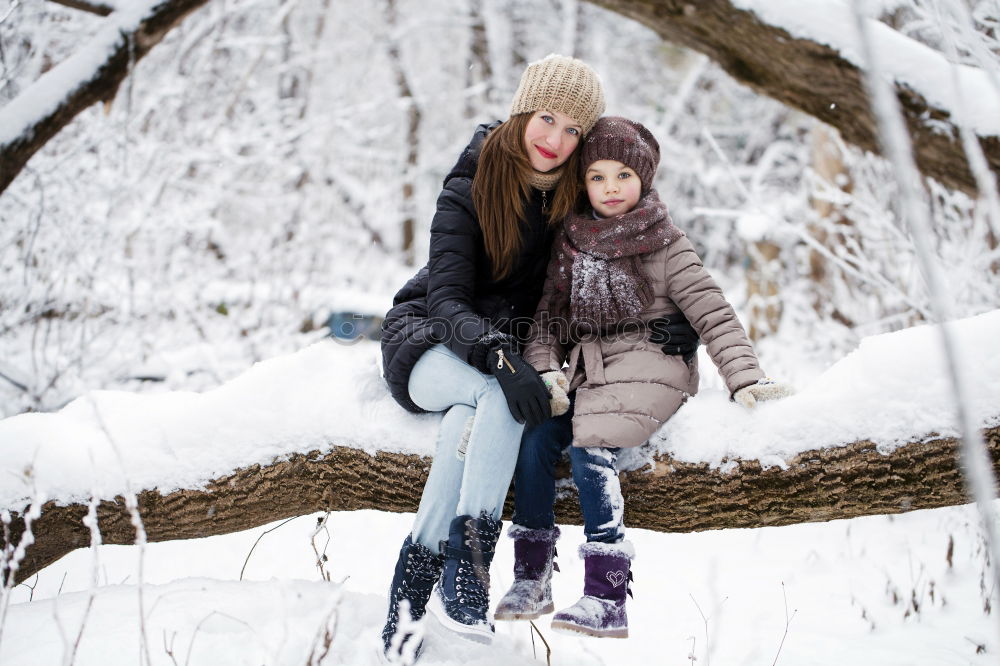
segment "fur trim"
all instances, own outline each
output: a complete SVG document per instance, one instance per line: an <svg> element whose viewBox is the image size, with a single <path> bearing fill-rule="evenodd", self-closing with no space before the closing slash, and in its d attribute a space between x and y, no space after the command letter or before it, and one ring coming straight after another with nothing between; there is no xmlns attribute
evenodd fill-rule
<svg viewBox="0 0 1000 666"><path fill-rule="evenodd" d="M537 529L529 528L515 524L512 524L507 530L507 537L514 539L521 539L532 542L556 543L560 535L560 530L556 526L546 529Z"/></svg>
<svg viewBox="0 0 1000 666"><path fill-rule="evenodd" d="M592 555L612 555L626 557L630 560L635 559L635 552L633 544L627 540L616 543L592 542L583 543L579 548L578 553L581 558L585 558Z"/></svg>

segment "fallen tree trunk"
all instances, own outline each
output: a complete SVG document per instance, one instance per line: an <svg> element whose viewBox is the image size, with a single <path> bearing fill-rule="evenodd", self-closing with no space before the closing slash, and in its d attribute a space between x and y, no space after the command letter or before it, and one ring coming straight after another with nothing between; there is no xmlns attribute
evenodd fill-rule
<svg viewBox="0 0 1000 666"><path fill-rule="evenodd" d="M660 459L652 467L622 473L621 482L626 501L625 520L627 526L667 532L788 525L955 505L968 502L961 471L957 466L959 442L950 437L905 445L888 454L879 453L872 442L862 441L845 446L804 452L788 462L788 468L763 468L755 461L741 461L728 474L700 465ZM203 490L182 490L163 495L150 489L138 493L138 507L148 541L197 538L245 530L282 519L316 512L368 509L399 512L415 512L430 465L430 459L381 451L376 457L354 448L336 447L324 456L316 452L298 455L263 466L247 467L210 483ZM84 503L61 506L49 501L32 525L33 541L15 576L20 582L77 548L90 546L90 531L82 522L88 508ZM133 544L136 533L123 497L100 503L98 514L103 544ZM556 504L556 521L566 524L582 523L577 497L561 497ZM996 471L1000 474L1000 426L983 431ZM11 525L12 542L17 545L24 531L23 519L16 515Z"/></svg>
<svg viewBox="0 0 1000 666"><path fill-rule="evenodd" d="M833 49L821 43L794 37L782 28L762 22L753 12L737 8L728 0L590 0L595 4L636 20L650 28L663 38L706 54L734 78L761 93L807 113L836 128L846 141L871 152L880 153L878 126L865 87L864 72ZM951 188L974 194L978 188L964 153L958 129L948 111L935 107L914 90L897 82L894 87L910 136L919 171ZM978 140L993 175L1000 174L1000 136L979 136Z"/></svg>

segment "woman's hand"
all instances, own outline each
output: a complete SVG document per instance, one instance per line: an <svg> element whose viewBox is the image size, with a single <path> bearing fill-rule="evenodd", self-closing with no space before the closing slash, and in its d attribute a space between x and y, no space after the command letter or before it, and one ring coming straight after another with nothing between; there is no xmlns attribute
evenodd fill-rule
<svg viewBox="0 0 1000 666"><path fill-rule="evenodd" d="M552 416L549 400L549 392L537 371L509 347L501 346L490 351L488 368L498 380L505 396L512 416L516 421L534 427Z"/></svg>
<svg viewBox="0 0 1000 666"><path fill-rule="evenodd" d="M795 392L789 385L766 378L762 378L756 383L742 388L736 391L733 395L733 399L747 409L751 409L755 406L757 402L783 398L791 395Z"/></svg>
<svg viewBox="0 0 1000 666"><path fill-rule="evenodd" d="M669 355L680 355L686 361L696 353L699 343L699 336L684 315L679 312L668 316L659 317L649 321L646 325L650 331L650 341L661 346L663 353Z"/></svg>

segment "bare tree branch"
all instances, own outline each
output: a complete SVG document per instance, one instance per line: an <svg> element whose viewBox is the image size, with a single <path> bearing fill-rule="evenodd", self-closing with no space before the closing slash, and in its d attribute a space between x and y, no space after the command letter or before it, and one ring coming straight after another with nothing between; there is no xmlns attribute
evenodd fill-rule
<svg viewBox="0 0 1000 666"><path fill-rule="evenodd" d="M50 0L50 1L70 8L88 12L103 16L109 16L115 10L115 6L102 2L93 2L86 0Z"/></svg>

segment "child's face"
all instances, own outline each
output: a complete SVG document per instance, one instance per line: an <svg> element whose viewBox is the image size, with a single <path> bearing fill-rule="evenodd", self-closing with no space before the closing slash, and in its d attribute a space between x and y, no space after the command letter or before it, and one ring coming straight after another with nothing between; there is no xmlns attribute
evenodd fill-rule
<svg viewBox="0 0 1000 666"><path fill-rule="evenodd" d="M526 126L524 140L525 147L532 167L538 172L547 172L560 166L565 162L577 147L582 133L580 124L567 115L560 112L541 110L535 112Z"/></svg>
<svg viewBox="0 0 1000 666"><path fill-rule="evenodd" d="M589 166L585 174L585 181L588 197L593 208L601 217L611 217L628 212L638 203L641 193L642 183L634 171L622 163L614 160L597 160Z"/></svg>

